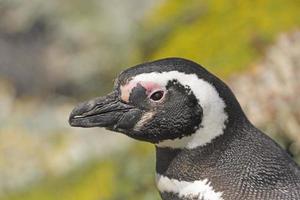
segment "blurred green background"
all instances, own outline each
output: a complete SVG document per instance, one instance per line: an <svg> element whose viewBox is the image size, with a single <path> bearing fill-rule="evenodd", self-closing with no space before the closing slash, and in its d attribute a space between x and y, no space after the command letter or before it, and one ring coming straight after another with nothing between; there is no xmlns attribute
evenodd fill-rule
<svg viewBox="0 0 300 200"><path fill-rule="evenodd" d="M152 145L134 141L122 135L96 128L92 129L71 128L68 124L68 116L74 105L80 101L93 97L102 95L111 90L115 76L126 68L145 61L172 56L184 57L198 62L223 79L231 86L251 121L271 136L292 154L297 162L300 162L300 31L300 0L256 0L250 1L192 0L188 1L178 0L89 0L53 0L49 1L37 0L0 0L0 200L106 200L141 199L145 200L160 199L155 187L155 164L154 149Z"/></svg>

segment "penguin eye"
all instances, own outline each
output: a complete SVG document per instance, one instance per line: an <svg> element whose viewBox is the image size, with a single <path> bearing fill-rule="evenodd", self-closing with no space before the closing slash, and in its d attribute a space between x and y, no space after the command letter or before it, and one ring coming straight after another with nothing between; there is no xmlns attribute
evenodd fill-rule
<svg viewBox="0 0 300 200"><path fill-rule="evenodd" d="M159 101L161 98L162 100L162 98L164 95L164 91L158 91L154 92L152 95L151 93L150 99L154 101Z"/></svg>

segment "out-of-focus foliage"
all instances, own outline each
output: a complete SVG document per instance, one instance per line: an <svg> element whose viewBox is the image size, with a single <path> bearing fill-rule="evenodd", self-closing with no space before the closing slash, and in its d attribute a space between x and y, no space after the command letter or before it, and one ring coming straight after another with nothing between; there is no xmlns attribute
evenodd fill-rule
<svg viewBox="0 0 300 200"><path fill-rule="evenodd" d="M136 48L141 19L146 11L153 4L153 0L145 1L133 0L129 1L113 0L93 0L89 1L79 0L53 0L49 1L37 0L20 1L16 0L1 0L0 5L0 53L0 71L2 76L6 75L17 85L17 93L34 95L53 91L59 94L81 97L89 94L102 93L110 88L114 78L122 67L128 66L129 62L137 59L138 55ZM11 59L10 54L14 54L19 59Z"/></svg>
<svg viewBox="0 0 300 200"><path fill-rule="evenodd" d="M268 48L265 58L257 65L256 69L249 73L243 74L232 78L230 82L234 91L251 122L262 129L279 143L292 154L297 162L300 163L300 137L299 133L300 129L300 81L300 31L288 34L281 34L278 38L275 44Z"/></svg>
<svg viewBox="0 0 300 200"><path fill-rule="evenodd" d="M153 148L148 144L141 143L129 148L127 151L114 154L108 158L100 161L93 161L85 164L79 168L68 173L68 174L61 177L49 177L42 180L25 191L21 191L11 195L3 196L2 200L51 200L62 199L71 200L75 199L86 200L112 200L135 199L152 200L159 199L158 193L155 192L154 181L154 155Z"/></svg>
<svg viewBox="0 0 300 200"><path fill-rule="evenodd" d="M299 125L299 98L296 81L289 82L285 73L299 73L299 55L294 42L281 43L274 48L268 49L280 32L289 32L300 26L299 1L293 0L230 1L212 0L194 0L186 1L178 0L152 1L128 0L53 0L49 1L37 0L0 0L0 200L46 200L67 199L100 200L142 199L146 200L159 199L154 182L155 177L154 168L155 161L153 147L144 143L134 143L133 147L127 148L131 143L123 137L97 129L72 129L67 125L68 114L76 102L89 96L98 96L110 90L115 76L123 69L136 63L168 56L179 56L189 58L202 64L222 78L235 73L239 76L230 82L250 118L285 147L289 148L299 162L299 138L296 132ZM288 94L280 83L288 85ZM259 69L261 73L253 73L254 69ZM256 101L249 102L254 95ZM287 41L297 40L293 37Z"/></svg>
<svg viewBox="0 0 300 200"><path fill-rule="evenodd" d="M220 76L228 76L231 72L236 72L247 67L256 59L261 56L265 46L274 40L274 36L280 32L290 30L300 25L300 13L298 8L300 7L300 1L290 0L286 1L282 0L275 0L245 1L235 0L231 1L213 0L193 0L189 1L177 0L167 0L162 6L158 7L145 24L146 33L145 46L144 52L147 58L154 59L170 56L179 56L189 58L202 64Z"/></svg>

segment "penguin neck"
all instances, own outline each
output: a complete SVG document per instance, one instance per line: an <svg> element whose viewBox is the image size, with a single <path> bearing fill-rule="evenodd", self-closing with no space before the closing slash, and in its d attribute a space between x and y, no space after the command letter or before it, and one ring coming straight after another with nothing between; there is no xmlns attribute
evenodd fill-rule
<svg viewBox="0 0 300 200"><path fill-rule="evenodd" d="M222 153L226 151L226 149L235 144L243 135L243 131L236 131L239 130L245 129L247 123L249 124L248 118L243 118L237 123L229 123L224 132L224 133L203 146L198 146L192 149L184 148L179 148L161 147L156 145L156 170L157 174L169 176L175 178L188 180L190 177L184 177L185 175L188 176L190 170L196 165L202 171L207 169L212 170L216 162L220 162L220 157Z"/></svg>
<svg viewBox="0 0 300 200"><path fill-rule="evenodd" d="M183 149L174 149L166 147L160 147L156 146L156 173L159 174L165 174L171 165L172 161L173 161L182 153Z"/></svg>
<svg viewBox="0 0 300 200"><path fill-rule="evenodd" d="M201 171L206 170L207 167L212 168L214 163L218 162L218 157L221 151L226 148L227 144L219 141L226 136L222 136L217 138L213 142L209 143L204 146L200 146L193 149L189 149L185 148L182 149L178 148L160 147L156 146L156 172L157 174L166 176L171 178L189 180L184 176L189 174L189 170L195 165L199 168L201 168ZM186 172L181 173L183 169Z"/></svg>

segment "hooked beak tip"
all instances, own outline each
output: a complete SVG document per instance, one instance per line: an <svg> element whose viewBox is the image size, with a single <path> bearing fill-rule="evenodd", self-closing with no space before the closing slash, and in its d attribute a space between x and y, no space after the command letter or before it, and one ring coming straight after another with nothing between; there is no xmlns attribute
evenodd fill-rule
<svg viewBox="0 0 300 200"><path fill-rule="evenodd" d="M78 115L74 113L74 110L73 110L70 115L69 118L68 123L69 121L70 126L71 126L75 127L76 125L76 121L75 123L76 119L83 117L80 115Z"/></svg>
<svg viewBox="0 0 300 200"><path fill-rule="evenodd" d="M82 103L81 103L74 108L71 112L69 117L69 121L68 119L70 125L74 127L81 126L78 123L80 119L85 117L85 115L84 114L90 110L91 110L93 106L92 106L90 102L88 103L84 102Z"/></svg>

